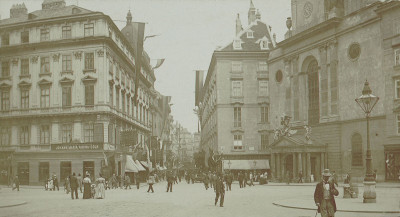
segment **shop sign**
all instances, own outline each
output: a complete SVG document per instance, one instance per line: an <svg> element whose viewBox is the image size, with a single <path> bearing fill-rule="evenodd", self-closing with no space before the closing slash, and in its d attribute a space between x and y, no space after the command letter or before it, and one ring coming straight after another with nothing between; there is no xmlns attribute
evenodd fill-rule
<svg viewBox="0 0 400 217"><path fill-rule="evenodd" d="M91 143L87 144L84 143L80 144L52 144L51 146L51 150L54 151L74 151L91 150L103 150L103 144L101 143Z"/></svg>

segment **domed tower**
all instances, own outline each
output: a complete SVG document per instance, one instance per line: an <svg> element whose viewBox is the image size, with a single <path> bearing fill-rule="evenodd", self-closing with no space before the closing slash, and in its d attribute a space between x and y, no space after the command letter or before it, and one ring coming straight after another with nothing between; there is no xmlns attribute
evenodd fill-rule
<svg viewBox="0 0 400 217"><path fill-rule="evenodd" d="M132 15L130 11L130 9L127 14L126 20L127 18L127 24L130 24L132 21Z"/></svg>

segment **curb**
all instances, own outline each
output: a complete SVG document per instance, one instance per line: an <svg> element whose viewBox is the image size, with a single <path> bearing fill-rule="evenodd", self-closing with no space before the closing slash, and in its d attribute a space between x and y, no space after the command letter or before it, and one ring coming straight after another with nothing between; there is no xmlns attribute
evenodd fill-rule
<svg viewBox="0 0 400 217"><path fill-rule="evenodd" d="M384 214L393 214L400 213L400 211L368 211L350 210L343 210L337 209L336 213L337 212L344 212L361 213L367 213ZM273 202L272 204L276 206L287 208L298 209L306 210L310 210L317 211L317 209L310 208L304 207L299 207L284 205Z"/></svg>
<svg viewBox="0 0 400 217"><path fill-rule="evenodd" d="M8 205L0 205L0 208L5 208L17 206L24 205L28 203L25 201L21 201L23 202Z"/></svg>

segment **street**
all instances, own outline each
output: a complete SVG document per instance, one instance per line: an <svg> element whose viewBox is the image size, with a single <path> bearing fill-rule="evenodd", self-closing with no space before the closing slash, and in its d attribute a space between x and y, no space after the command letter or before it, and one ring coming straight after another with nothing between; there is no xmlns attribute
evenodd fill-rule
<svg viewBox="0 0 400 217"><path fill-rule="evenodd" d="M138 190L133 185L131 190L120 189L112 190L106 190L106 199L71 200L70 195L65 194L60 188L60 192L45 191L42 189L32 188L24 189L23 186L19 192L13 191L9 188L2 188L0 192L2 200L6 198L12 200L24 200L28 204L17 206L4 208L0 208L1 216L126 216L130 215L135 216L226 216L267 216L286 217L290 216L303 217L315 217L315 211L280 207L271 203L282 200L298 198L312 197L314 190L314 186L285 186L257 185L253 187L247 187L241 190L237 183L232 185L232 191L226 191L224 207L214 206L214 202L215 194L212 189L205 190L203 185L199 183L191 184L187 184L183 182L173 186L173 193L166 193L166 183L162 182L154 185L155 193L147 193L147 186L145 185ZM344 217L359 216L367 217L396 216L400 214L374 214L343 212L337 212L336 216ZM377 192L387 192L382 193L378 196L380 200L384 199L383 194L400 194L400 188L384 189L380 188ZM83 198L80 192L78 197Z"/></svg>

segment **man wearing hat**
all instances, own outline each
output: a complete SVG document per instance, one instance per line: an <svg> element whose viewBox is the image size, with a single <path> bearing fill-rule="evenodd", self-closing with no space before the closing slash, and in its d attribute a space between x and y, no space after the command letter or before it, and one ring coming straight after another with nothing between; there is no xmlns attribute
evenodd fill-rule
<svg viewBox="0 0 400 217"><path fill-rule="evenodd" d="M318 213L321 213L321 217L334 217L334 215L336 211L336 205L335 201L334 196L338 196L339 193L335 186L332 182L329 182L329 177L330 179L331 174L329 171L329 169L325 169L323 173L322 172L323 180L316 185L316 187L314 195L314 200L316 204L318 207Z"/></svg>

